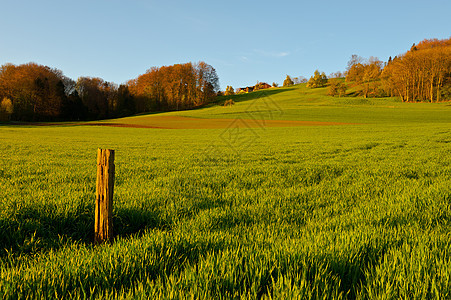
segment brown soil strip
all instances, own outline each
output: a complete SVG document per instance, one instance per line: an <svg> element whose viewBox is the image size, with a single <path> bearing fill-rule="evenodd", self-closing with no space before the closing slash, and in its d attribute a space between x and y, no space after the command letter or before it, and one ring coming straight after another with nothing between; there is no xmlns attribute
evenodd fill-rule
<svg viewBox="0 0 451 300"><path fill-rule="evenodd" d="M147 128L176 129L213 129L236 128L253 128L276 127L288 127L311 126L323 126L346 125L354 124L352 123L324 122L312 121L300 121L278 120L268 120L246 119L207 119L186 117L174 116L153 116L149 117L145 117L132 119L127 119L120 123L90 123L85 125L94 125L120 127Z"/></svg>
<svg viewBox="0 0 451 300"><path fill-rule="evenodd" d="M148 116L150 117L128 118L113 123L105 122L64 123L16 123L16 125L49 126L100 126L117 127L140 128L176 129L214 129L237 128L254 128L277 127L321 126L352 125L356 125L356 123L324 122L314 121L300 121L278 120L268 120L246 119L208 119L187 117L175 116Z"/></svg>

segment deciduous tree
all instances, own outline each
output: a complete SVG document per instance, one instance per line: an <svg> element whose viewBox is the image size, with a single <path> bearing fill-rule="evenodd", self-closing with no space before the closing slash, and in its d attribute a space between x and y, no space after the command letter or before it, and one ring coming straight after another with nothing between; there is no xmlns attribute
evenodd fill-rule
<svg viewBox="0 0 451 300"><path fill-rule="evenodd" d="M24 120L49 120L58 118L61 114L62 104L65 100L63 76L61 71L33 63L30 63L17 66L10 64L3 65L0 69L0 96L2 100L5 97L11 100L14 107L14 112L11 119Z"/></svg>
<svg viewBox="0 0 451 300"><path fill-rule="evenodd" d="M2 99L2 100L0 103L0 121L9 121L13 112L13 106L12 101L8 98L6 97Z"/></svg>
<svg viewBox="0 0 451 300"><path fill-rule="evenodd" d="M326 85L328 81L327 77L324 72L321 73L317 70L315 70L314 75L310 77L309 81L307 83L307 87L314 88L322 87L326 86Z"/></svg>
<svg viewBox="0 0 451 300"><path fill-rule="evenodd" d="M283 87L286 87L294 85L294 83L290 76L288 75L287 75L285 80L283 82Z"/></svg>
<svg viewBox="0 0 451 300"><path fill-rule="evenodd" d="M353 55L348 63L348 67L347 71L346 82L353 83L361 88L356 93L366 98L371 96L374 97L378 95L380 84L380 77L383 67L383 63L376 57L371 57L367 60L357 55Z"/></svg>
<svg viewBox="0 0 451 300"><path fill-rule="evenodd" d="M336 96L337 95L340 97L344 96L346 94L346 90L347 88L345 82L342 81L344 80L337 78L331 78L333 79L329 79L329 87L328 94L332 96Z"/></svg>
<svg viewBox="0 0 451 300"><path fill-rule="evenodd" d="M153 110L176 110L190 108L208 103L215 98L219 89L219 80L214 68L204 62L200 62L196 64L190 63L159 67L153 67L137 78L128 82L127 85L136 105L137 112L141 112Z"/></svg>
<svg viewBox="0 0 451 300"><path fill-rule="evenodd" d="M437 102L443 100L450 100L451 94L449 93L451 81L451 38L446 40L439 40L435 39L422 41L409 51L393 60L387 64L382 73L382 80L384 88L389 94L399 96L404 101L420 101Z"/></svg>
<svg viewBox="0 0 451 300"><path fill-rule="evenodd" d="M225 91L224 94L226 96L234 95L235 93L235 92L232 86L227 86Z"/></svg>

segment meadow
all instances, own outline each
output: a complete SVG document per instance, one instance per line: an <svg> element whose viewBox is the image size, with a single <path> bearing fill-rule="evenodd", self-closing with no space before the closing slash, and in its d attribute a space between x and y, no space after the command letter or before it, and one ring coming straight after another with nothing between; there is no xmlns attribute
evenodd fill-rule
<svg viewBox="0 0 451 300"><path fill-rule="evenodd" d="M451 299L451 104L402 103L396 99L335 98L326 96L326 89L310 89L300 85L221 98L215 104L196 110L144 115L101 122L106 124L147 125L151 118L164 116L197 118L206 121L189 129L173 129L95 126L67 124L59 126L0 126L0 294L3 299L43 298L140 299L446 299ZM97 147L116 150L116 176L114 200L114 242L99 246L93 246L94 211ZM340 124L280 127L265 126L270 120L328 122ZM228 119L224 126L208 128L208 119ZM223 108L222 102L233 97L236 105ZM170 127L170 118L160 128Z"/></svg>

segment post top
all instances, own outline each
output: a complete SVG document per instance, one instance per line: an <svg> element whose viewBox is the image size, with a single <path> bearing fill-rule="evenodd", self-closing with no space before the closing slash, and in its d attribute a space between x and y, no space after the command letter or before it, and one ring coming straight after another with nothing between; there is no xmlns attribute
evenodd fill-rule
<svg viewBox="0 0 451 300"><path fill-rule="evenodd" d="M114 162L114 152L116 152L112 149L104 149L98 148L97 155L97 164L102 164L106 165L110 161Z"/></svg>

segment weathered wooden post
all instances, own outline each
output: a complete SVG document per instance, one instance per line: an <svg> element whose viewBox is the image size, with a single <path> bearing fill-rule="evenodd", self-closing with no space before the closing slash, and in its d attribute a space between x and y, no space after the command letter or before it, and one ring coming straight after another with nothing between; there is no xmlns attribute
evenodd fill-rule
<svg viewBox="0 0 451 300"><path fill-rule="evenodd" d="M115 175L114 154L114 150L106 149L98 149L97 154L97 173L96 194L95 217L95 233L94 242L97 244L103 243L113 238L112 210L113 206L114 177Z"/></svg>

